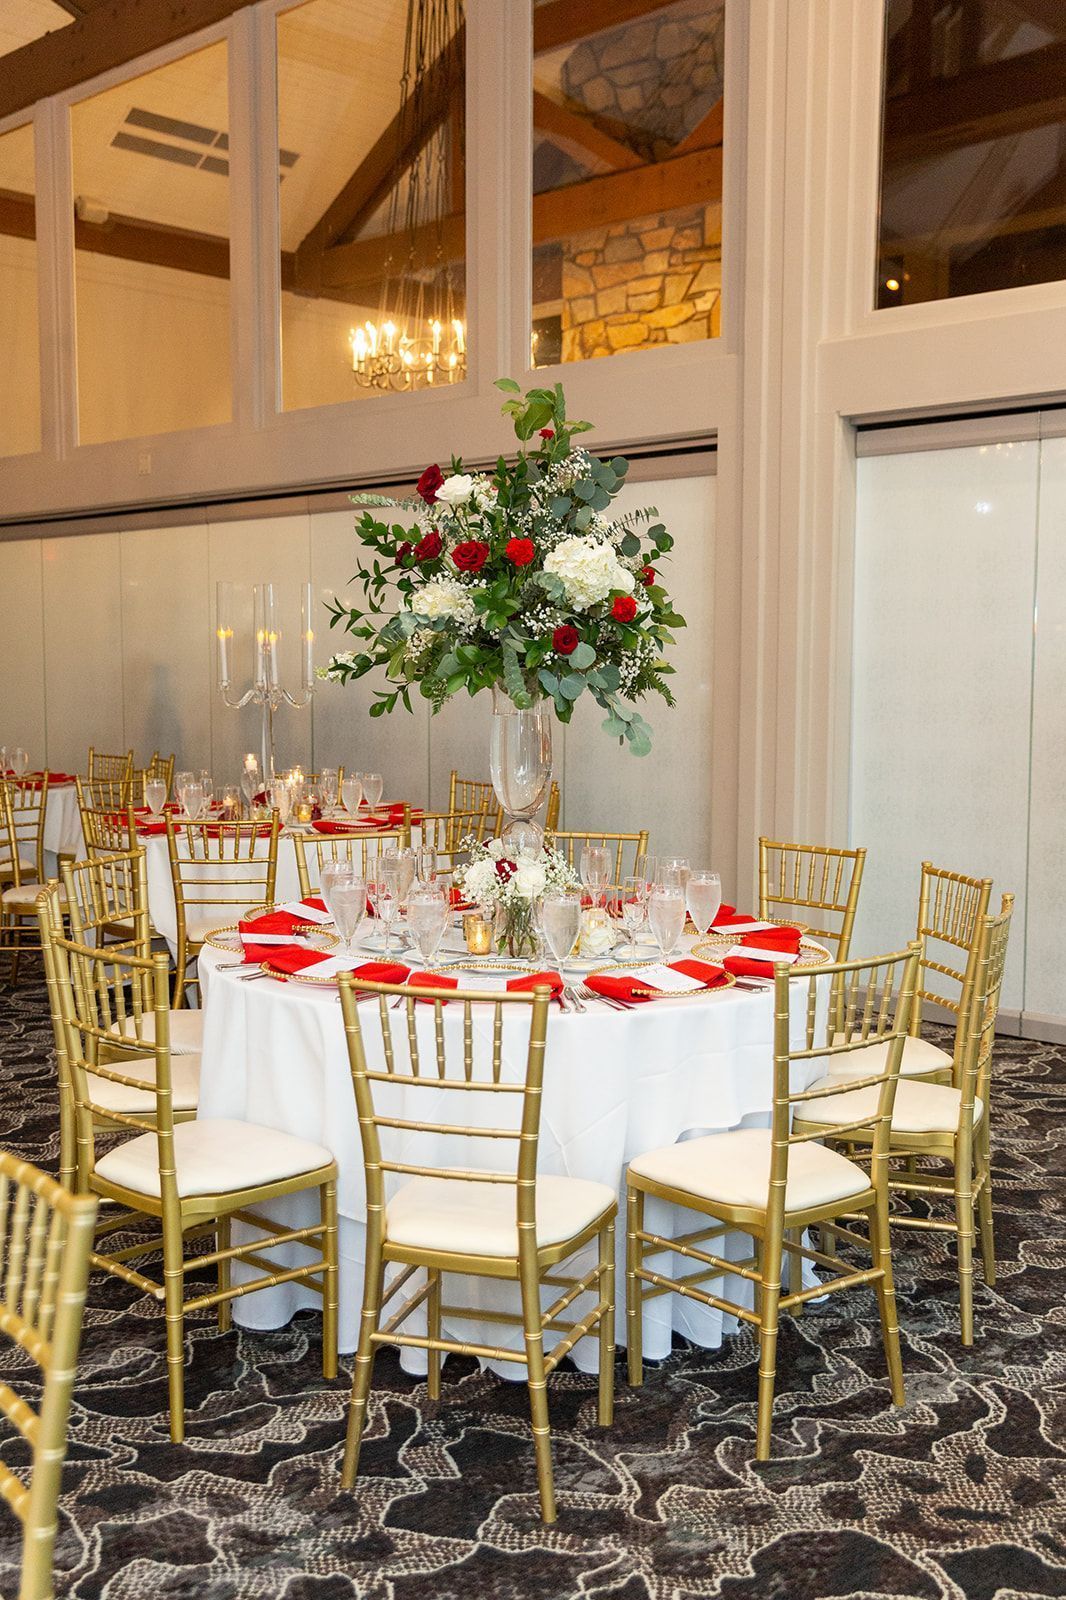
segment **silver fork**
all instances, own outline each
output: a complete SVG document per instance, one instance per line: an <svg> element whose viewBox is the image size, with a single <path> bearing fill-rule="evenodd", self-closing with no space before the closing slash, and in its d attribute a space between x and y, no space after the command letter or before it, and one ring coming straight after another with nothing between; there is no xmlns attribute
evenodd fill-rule
<svg viewBox="0 0 1066 1600"><path fill-rule="evenodd" d="M570 1001L574 1009L579 1012L585 1012L587 1008L576 985L565 985L563 992Z"/></svg>
<svg viewBox="0 0 1066 1600"><path fill-rule="evenodd" d="M615 997L603 995L593 991L585 985L581 985L580 992L587 999L601 1002L609 1008L621 1011L627 1011L631 1008L629 1004Z"/></svg>

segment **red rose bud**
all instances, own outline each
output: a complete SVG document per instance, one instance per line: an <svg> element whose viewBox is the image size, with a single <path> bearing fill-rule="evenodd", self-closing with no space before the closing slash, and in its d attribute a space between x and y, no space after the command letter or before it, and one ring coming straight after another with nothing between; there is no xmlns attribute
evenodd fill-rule
<svg viewBox="0 0 1066 1600"><path fill-rule="evenodd" d="M562 625L554 629L552 639L554 651L559 655L568 656L576 649L579 640L579 635L576 628L571 625Z"/></svg>
<svg viewBox="0 0 1066 1600"><path fill-rule="evenodd" d="M522 567L531 563L535 557L535 548L532 540L525 538L511 538L505 548L505 555L515 566Z"/></svg>
<svg viewBox="0 0 1066 1600"><path fill-rule="evenodd" d="M545 439L550 440L555 437L555 431L550 428L544 428L539 431L539 436Z"/></svg>
<svg viewBox="0 0 1066 1600"><path fill-rule="evenodd" d="M642 568L639 576L641 581L646 587L650 587L655 581L656 573L654 567L647 565Z"/></svg>
<svg viewBox="0 0 1066 1600"><path fill-rule="evenodd" d="M437 500L437 491L444 482L444 477L438 465L434 464L424 470L416 485L416 493L429 505L435 504Z"/></svg>
<svg viewBox="0 0 1066 1600"><path fill-rule="evenodd" d="M435 559L440 556L443 547L441 538L437 530L433 530L422 538L414 548L414 555L416 560L421 563Z"/></svg>
<svg viewBox="0 0 1066 1600"><path fill-rule="evenodd" d="M413 547L410 541L403 541L397 547L395 554L395 561L397 565L401 564L412 552Z"/></svg>
<svg viewBox="0 0 1066 1600"><path fill-rule="evenodd" d="M496 873L499 879L505 884L513 877L517 870L517 866L514 861L506 859L499 859L496 864Z"/></svg>
<svg viewBox="0 0 1066 1600"><path fill-rule="evenodd" d="M621 623L631 622L635 617L637 608L636 602L632 596L620 596L614 600L611 614L613 619Z"/></svg>
<svg viewBox="0 0 1066 1600"><path fill-rule="evenodd" d="M452 560L458 570L471 573L476 573L484 566L489 554L489 549L487 545L479 541L467 541L456 546L452 553Z"/></svg>

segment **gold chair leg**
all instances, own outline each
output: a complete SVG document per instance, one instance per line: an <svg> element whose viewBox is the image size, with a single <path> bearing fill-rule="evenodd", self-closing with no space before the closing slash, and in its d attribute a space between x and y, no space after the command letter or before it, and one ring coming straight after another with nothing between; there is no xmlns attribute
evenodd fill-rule
<svg viewBox="0 0 1066 1600"><path fill-rule="evenodd" d="M441 1284L439 1271L429 1268L428 1272L430 1287L427 1302L427 1330L429 1338L439 1340L441 1336ZM442 1352L438 1349L430 1349L428 1353L427 1396L430 1401L440 1400L441 1386Z"/></svg>
<svg viewBox="0 0 1066 1600"><path fill-rule="evenodd" d="M603 1427L610 1426L613 1420L615 1343L614 1329L615 1228L613 1218L599 1233L599 1265L601 1270L598 1285L599 1298L605 1309L600 1316L599 1343L598 1424Z"/></svg>
<svg viewBox="0 0 1066 1600"><path fill-rule="evenodd" d="M184 1385L183 1306L184 1287L182 1238L180 1228L168 1226L165 1216L163 1222L163 1266L168 1386L170 1414L170 1438L175 1443L183 1442L185 1436Z"/></svg>
<svg viewBox="0 0 1066 1600"><path fill-rule="evenodd" d="M542 1520L549 1525L556 1520L556 1511L541 1316L540 1285L534 1262L531 1268L525 1262L520 1269L523 1326L526 1352L531 1419Z"/></svg>
<svg viewBox="0 0 1066 1600"><path fill-rule="evenodd" d="M336 1186L335 1181L329 1181L321 1186L320 1199L320 1213L323 1230L322 1252L323 1256L323 1375L326 1380L336 1379L338 1367L338 1236Z"/></svg>
<svg viewBox="0 0 1066 1600"><path fill-rule="evenodd" d="M776 1350L781 1284L782 1246L781 1233L772 1227L763 1240L761 1254L761 1278L758 1393L756 1442L756 1460L769 1460L771 1445L772 1415L776 1370Z"/></svg>
<svg viewBox="0 0 1066 1600"><path fill-rule="evenodd" d="M175 1010L184 1008L186 1004L185 991L186 956L183 944L178 950L175 967L172 996L172 1006Z"/></svg>
<svg viewBox="0 0 1066 1600"><path fill-rule="evenodd" d="M59 1095L60 1144L60 1154L58 1180L67 1190L74 1190L77 1170L77 1147L75 1117L75 1110L71 1094L60 1086Z"/></svg>
<svg viewBox="0 0 1066 1600"><path fill-rule="evenodd" d="M383 1291L384 1265L382 1260L380 1240L372 1241L368 1233L364 1294L358 1347L353 1367L353 1379L342 1473L342 1487L353 1488L356 1478L362 1433L365 1423L376 1347L371 1337L377 1328Z"/></svg>
<svg viewBox="0 0 1066 1600"><path fill-rule="evenodd" d="M969 1172L957 1173L955 1201L957 1230L958 1264L960 1299L960 1340L965 1347L973 1344L973 1269L974 1211Z"/></svg>
<svg viewBox="0 0 1066 1600"><path fill-rule="evenodd" d="M803 1287L802 1280L802 1257L795 1251L788 1251L789 1274L788 1272L789 1292L792 1294L799 1293ZM799 1247L802 1243L802 1230L789 1230L788 1237L790 1242ZM793 1308L792 1315L799 1317L803 1311L803 1306L802 1302Z"/></svg>
<svg viewBox="0 0 1066 1600"><path fill-rule="evenodd" d="M995 1286L996 1276L992 1196L990 1176L986 1174L978 1199L979 1238L984 1280L989 1287Z"/></svg>
<svg viewBox="0 0 1066 1600"><path fill-rule="evenodd" d="M828 1221L821 1224L819 1230L819 1251L828 1257L836 1259L838 1255L838 1238L832 1227L832 1222Z"/></svg>
<svg viewBox="0 0 1066 1600"><path fill-rule="evenodd" d="M631 1387L641 1386L643 1381L643 1360L642 1343L643 1321L643 1295L641 1281L637 1275L641 1263L642 1245L637 1235L644 1228L644 1196L642 1191L628 1186L627 1193L627 1248L626 1293L627 1357L628 1382Z"/></svg>
<svg viewBox="0 0 1066 1600"><path fill-rule="evenodd" d="M903 1372L891 1252L891 1241L887 1191L871 1210L869 1222L873 1265L881 1268L883 1276L875 1282L885 1352L893 1403L902 1407L905 1401Z"/></svg>
<svg viewBox="0 0 1066 1600"><path fill-rule="evenodd" d="M217 1246L219 1250L229 1249L231 1244L231 1219L228 1215L218 1217L216 1230L217 1234ZM232 1303L229 1299L218 1302L218 1324L220 1332L229 1332L232 1326ZM220 1292L228 1291L231 1285L231 1261L226 1259L218 1261L217 1268L218 1288Z"/></svg>

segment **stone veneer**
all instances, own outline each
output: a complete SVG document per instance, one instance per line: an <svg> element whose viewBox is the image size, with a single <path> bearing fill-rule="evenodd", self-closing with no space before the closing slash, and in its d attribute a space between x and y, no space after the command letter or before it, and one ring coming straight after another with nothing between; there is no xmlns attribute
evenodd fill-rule
<svg viewBox="0 0 1066 1600"><path fill-rule="evenodd" d="M717 205L653 215L571 236L565 241L562 268L562 352L564 361L606 356L625 349L706 339L718 335L721 274L721 207Z"/></svg>

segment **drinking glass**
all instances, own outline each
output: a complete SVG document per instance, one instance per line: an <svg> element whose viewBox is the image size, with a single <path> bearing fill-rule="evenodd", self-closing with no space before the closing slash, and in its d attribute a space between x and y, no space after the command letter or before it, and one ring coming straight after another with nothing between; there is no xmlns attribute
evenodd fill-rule
<svg viewBox="0 0 1066 1600"><path fill-rule="evenodd" d="M370 811L374 811L381 802L383 791L383 779L380 773L364 772L362 776L362 785L364 798Z"/></svg>
<svg viewBox="0 0 1066 1600"><path fill-rule="evenodd" d="M692 871L689 877L687 888L687 902L689 914L699 936L704 939L720 908L722 896L720 875L708 869L699 868Z"/></svg>
<svg viewBox="0 0 1066 1600"><path fill-rule="evenodd" d="M580 863L580 874L592 897L594 905L600 905L609 880L610 868L610 852L606 847L589 844L582 851Z"/></svg>
<svg viewBox="0 0 1066 1600"><path fill-rule="evenodd" d="M354 937L365 915L368 887L365 877L354 862L345 859L326 863L321 874L321 893L342 940L346 954L352 954Z"/></svg>
<svg viewBox="0 0 1066 1600"><path fill-rule="evenodd" d="M240 787L235 784L228 784L223 787L221 801L222 820L231 821L241 820L241 794Z"/></svg>
<svg viewBox="0 0 1066 1600"><path fill-rule="evenodd" d="M163 810L166 800L167 786L165 781L160 779L147 779L144 788L145 803L153 816L159 815Z"/></svg>
<svg viewBox="0 0 1066 1600"><path fill-rule="evenodd" d="M388 954L394 917L398 908L397 873L395 866L384 864L379 856L378 863L366 884L367 894L376 917L380 922L384 931L383 954Z"/></svg>
<svg viewBox="0 0 1066 1600"><path fill-rule="evenodd" d="M407 917L409 930L424 965L428 967L434 959L449 921L449 908L443 892L438 888L419 888L410 896Z"/></svg>
<svg viewBox="0 0 1066 1600"><path fill-rule="evenodd" d="M6 746L0 744L0 777L6 776L8 768L8 755Z"/></svg>
<svg viewBox="0 0 1066 1600"><path fill-rule="evenodd" d="M199 815L203 805L203 793L202 784L190 774L185 783L179 791L179 800L181 804L183 815L190 820L195 820Z"/></svg>
<svg viewBox="0 0 1066 1600"><path fill-rule="evenodd" d="M198 775L202 792L202 812L206 816L210 810L213 801L214 789L212 776L207 769L201 769Z"/></svg>
<svg viewBox="0 0 1066 1600"><path fill-rule="evenodd" d="M652 934L664 960L675 949L684 927L686 913L684 896L678 887L670 886L653 889L648 898L648 918Z"/></svg>
<svg viewBox="0 0 1066 1600"><path fill-rule="evenodd" d="M644 923L647 912L648 886L646 878L643 874L634 874L626 877L623 881L620 900L622 920L625 928L629 950L635 950L637 943L636 935Z"/></svg>
<svg viewBox="0 0 1066 1600"><path fill-rule="evenodd" d="M540 927L551 955L556 964L561 966L569 956L578 937L581 920L581 901L577 894L544 895L540 903Z"/></svg>
<svg viewBox="0 0 1066 1600"><path fill-rule="evenodd" d="M271 806L278 811L282 828L286 825L292 806L292 792L289 782L285 779L276 779L269 785L269 796Z"/></svg>
<svg viewBox="0 0 1066 1600"><path fill-rule="evenodd" d="M10 765L15 774L16 778L21 778L27 770L29 760L27 752L22 747L16 747L9 753Z"/></svg>
<svg viewBox="0 0 1066 1600"><path fill-rule="evenodd" d="M241 779L241 789L250 812L255 796L263 788L258 762L254 756L246 756Z"/></svg>
<svg viewBox="0 0 1066 1600"><path fill-rule="evenodd" d="M425 886L436 883L437 879L437 857L435 848L428 846L422 846L417 851L417 864L416 871L418 884Z"/></svg>
<svg viewBox="0 0 1066 1600"><path fill-rule="evenodd" d="M679 888L683 897L685 896L690 875L690 864L687 858L675 857L659 857L657 882L659 886Z"/></svg>
<svg viewBox="0 0 1066 1600"><path fill-rule="evenodd" d="M337 770L324 767L320 769L318 787L323 816L329 813L337 803L338 779Z"/></svg>
<svg viewBox="0 0 1066 1600"><path fill-rule="evenodd" d="M408 900L415 880L417 863L415 850L408 848L396 853L397 887L401 913Z"/></svg>
<svg viewBox="0 0 1066 1600"><path fill-rule="evenodd" d="M353 818L357 816L363 798L363 788L361 776L357 775L345 776L341 788L341 798L343 806L348 815Z"/></svg>

